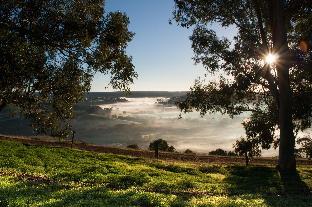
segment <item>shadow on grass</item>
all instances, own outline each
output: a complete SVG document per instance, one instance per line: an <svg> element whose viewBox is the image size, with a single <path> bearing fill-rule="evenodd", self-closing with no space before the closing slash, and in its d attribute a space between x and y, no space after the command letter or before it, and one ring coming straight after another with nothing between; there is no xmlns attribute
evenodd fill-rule
<svg viewBox="0 0 312 207"><path fill-rule="evenodd" d="M299 175L297 171L295 174L280 174L281 188L281 190L278 195L274 197L270 196L265 196L263 197L268 205L271 206L290 206L303 207L308 206L310 207L312 203L312 195L311 190L307 184L301 180L300 176Z"/></svg>
<svg viewBox="0 0 312 207"><path fill-rule="evenodd" d="M226 179L226 182L230 183L232 187L229 187L229 193L234 195L239 194L243 191L245 193L258 193L266 195L284 195L288 194L290 195L294 194L303 195L301 194L309 195L311 194L310 190L307 184L302 181L298 173L294 174L281 174L275 169L271 167L259 166L252 166L248 167L240 166L232 166L228 169L229 173Z"/></svg>
<svg viewBox="0 0 312 207"><path fill-rule="evenodd" d="M247 167L243 166L231 166L228 170L229 174L225 180L225 182L230 184L228 188L228 192L230 195L251 194L256 194L254 193L263 194L277 194L280 190L280 180L277 171L272 168L260 166L251 166Z"/></svg>
<svg viewBox="0 0 312 207"><path fill-rule="evenodd" d="M296 194L301 195L312 196L311 190L307 185L306 183L302 181L297 171L295 174L284 174L286 173L281 174L281 180L283 188L283 194L287 194L289 195Z"/></svg>
<svg viewBox="0 0 312 207"><path fill-rule="evenodd" d="M226 182L231 184L228 189L229 195L238 195L249 194L258 195L262 197L268 206L311 206L312 198L311 190L306 183L302 181L298 173L290 175L291 174L285 174L281 175L277 170L271 167L257 166L243 167L245 166L232 166L229 170L229 174L227 178L226 177Z"/></svg>

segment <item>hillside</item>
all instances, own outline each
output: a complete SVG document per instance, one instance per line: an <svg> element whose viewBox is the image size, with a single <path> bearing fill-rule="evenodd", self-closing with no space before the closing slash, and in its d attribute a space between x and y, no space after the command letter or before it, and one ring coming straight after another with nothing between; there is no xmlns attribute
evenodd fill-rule
<svg viewBox="0 0 312 207"><path fill-rule="evenodd" d="M27 144L5 141L0 141L0 206L124 206L215 206L311 206L312 198L309 192L312 187L312 171L311 166L301 166L298 170L300 177L291 183L286 179L281 179L275 168L268 166L252 166L247 168L238 164L227 165L209 164L195 164L179 162L159 161L143 158L137 158L126 156L83 151L75 149L41 146L31 146Z"/></svg>

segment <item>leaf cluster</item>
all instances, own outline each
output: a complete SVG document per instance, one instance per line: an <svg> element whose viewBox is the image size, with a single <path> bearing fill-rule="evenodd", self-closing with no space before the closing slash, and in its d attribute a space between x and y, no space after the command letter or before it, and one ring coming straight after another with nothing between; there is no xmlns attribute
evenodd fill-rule
<svg viewBox="0 0 312 207"><path fill-rule="evenodd" d="M175 150L176 149L172 146L169 146L168 142L165 140L161 139L157 139L150 143L149 148L149 150L157 150L155 149L163 151L174 152Z"/></svg>
<svg viewBox="0 0 312 207"><path fill-rule="evenodd" d="M104 0L86 1L66 0L50 0L16 1L5 0L1 2L0 13L0 111L4 106L12 104L18 107L21 114L32 121L34 130L38 133L46 133L65 136L70 128L70 120L73 116L73 105L84 99L84 94L90 90L90 85L93 75L97 72L111 75L110 83L114 89L129 90L129 86L137 76L130 57L126 54L125 48L134 34L128 30L129 19L125 14L118 12L104 13Z"/></svg>

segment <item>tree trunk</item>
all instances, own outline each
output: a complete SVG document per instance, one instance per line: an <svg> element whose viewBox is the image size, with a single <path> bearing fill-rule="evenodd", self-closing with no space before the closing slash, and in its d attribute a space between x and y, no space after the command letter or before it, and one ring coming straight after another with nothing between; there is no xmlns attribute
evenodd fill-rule
<svg viewBox="0 0 312 207"><path fill-rule="evenodd" d="M4 101L0 101L0 113L2 110L6 105Z"/></svg>
<svg viewBox="0 0 312 207"><path fill-rule="evenodd" d="M72 134L71 145L71 149L73 147L75 135L75 131L73 129Z"/></svg>
<svg viewBox="0 0 312 207"><path fill-rule="evenodd" d="M276 65L278 79L279 97L279 118L280 138L279 155L278 166L281 173L294 173L296 170L296 165L294 151L295 143L295 139L293 131L292 114L292 95L290 86L289 75L289 71L290 63L289 65L290 54L287 42L287 34L285 26L284 13L283 14L285 4L284 0L271 0L272 18L272 29L274 52L278 54L279 59Z"/></svg>
<svg viewBox="0 0 312 207"><path fill-rule="evenodd" d="M246 165L247 167L249 163L248 153L246 151L245 155L245 159Z"/></svg>
<svg viewBox="0 0 312 207"><path fill-rule="evenodd" d="M159 157L159 150L158 143L155 147L155 158L158 159Z"/></svg>

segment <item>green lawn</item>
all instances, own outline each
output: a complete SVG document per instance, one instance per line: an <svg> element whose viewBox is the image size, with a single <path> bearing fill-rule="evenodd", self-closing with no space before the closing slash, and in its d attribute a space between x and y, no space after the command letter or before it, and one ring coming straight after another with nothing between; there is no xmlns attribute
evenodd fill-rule
<svg viewBox="0 0 312 207"><path fill-rule="evenodd" d="M196 164L159 161L108 154L102 154L68 149L33 146L26 146L19 143L0 141L0 207L7 206L107 206L140 206L144 207L157 206L223 206L233 207L238 206L312 206L312 196L304 193L312 186L312 167L299 167L298 172L301 178L291 182L282 181L274 167L264 166L255 166L247 167L236 165Z"/></svg>

